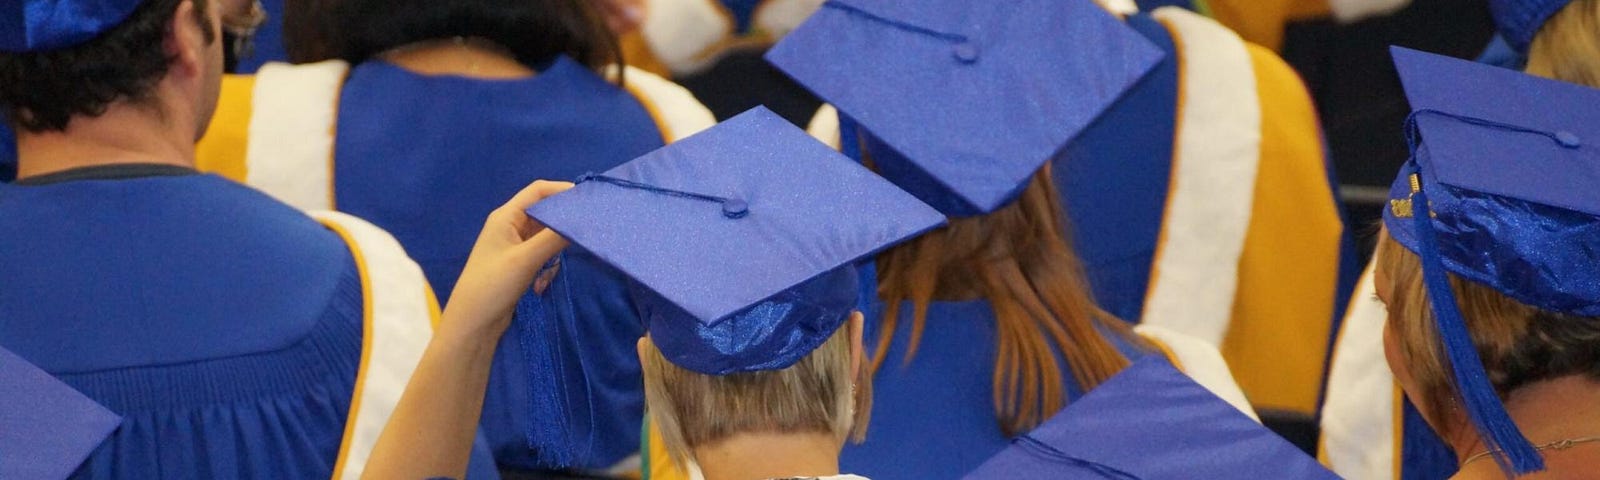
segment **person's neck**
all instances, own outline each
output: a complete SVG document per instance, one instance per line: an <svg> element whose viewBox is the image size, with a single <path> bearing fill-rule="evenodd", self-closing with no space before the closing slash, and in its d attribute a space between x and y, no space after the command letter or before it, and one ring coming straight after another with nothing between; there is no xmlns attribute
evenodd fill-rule
<svg viewBox="0 0 1600 480"><path fill-rule="evenodd" d="M1513 420L1531 443L1537 446L1559 441L1600 436L1600 384L1575 375L1535 383L1521 387L1512 393L1506 407ZM1539 452L1545 458L1547 471L1519 478L1546 480L1592 478L1594 465L1600 465L1600 442L1589 442L1575 445L1566 450L1546 449ZM1465 464L1452 480L1503 480L1505 476L1493 458L1487 456ZM1462 422L1461 432L1448 442L1461 461L1488 450L1469 423Z"/></svg>
<svg viewBox="0 0 1600 480"><path fill-rule="evenodd" d="M126 102L118 102L109 106L104 114L94 117L74 116L64 131L31 132L17 128L18 178L26 178L85 167L125 164L162 164L193 168L195 162L194 133L196 129L192 121L184 121L173 116L162 117L154 107L135 105Z"/></svg>
<svg viewBox="0 0 1600 480"><path fill-rule="evenodd" d="M510 51L490 41L473 38L456 37L445 39L423 41L401 46L380 54L380 58L411 72L426 75L450 75L483 79L516 79L534 76L538 72L518 62Z"/></svg>
<svg viewBox="0 0 1600 480"><path fill-rule="evenodd" d="M799 477L825 477L839 474L839 454L843 444L831 434L739 434L714 444L695 448L694 455L706 480L754 480Z"/></svg>

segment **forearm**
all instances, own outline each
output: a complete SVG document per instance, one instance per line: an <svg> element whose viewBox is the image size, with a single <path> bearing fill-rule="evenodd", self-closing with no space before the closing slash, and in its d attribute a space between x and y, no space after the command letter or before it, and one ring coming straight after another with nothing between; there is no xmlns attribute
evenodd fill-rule
<svg viewBox="0 0 1600 480"><path fill-rule="evenodd" d="M458 332L448 328L452 324L447 312L442 328L428 346L399 403L383 431L365 470L364 478L382 479L463 478L478 424L498 336L475 332Z"/></svg>

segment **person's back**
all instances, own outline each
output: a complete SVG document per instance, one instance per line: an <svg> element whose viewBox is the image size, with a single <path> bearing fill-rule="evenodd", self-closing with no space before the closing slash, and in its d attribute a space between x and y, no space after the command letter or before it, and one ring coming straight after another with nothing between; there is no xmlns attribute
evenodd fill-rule
<svg viewBox="0 0 1600 480"><path fill-rule="evenodd" d="M845 471L857 472L876 478L942 478L973 468L1011 444L1011 439L994 416L993 382L998 339L993 308L984 300L929 303L925 324L910 361L903 361L911 351L911 328L898 328L883 355L886 360L873 378L874 399L870 434L863 443L847 447L840 459ZM1069 401L1083 393L1068 371L1063 373ZM881 338L881 321L875 316L864 333L870 342ZM1129 342L1115 342L1129 356L1139 353ZM899 322L911 323L911 305L905 305ZM905 459L888 462L883 459Z"/></svg>
<svg viewBox="0 0 1600 480"><path fill-rule="evenodd" d="M124 0L116 2L36 2L6 13L41 35L6 38L0 47L0 71L9 79L0 95L18 144L17 182L0 186L0 235L9 247L1 253L0 344L122 417L121 426L79 467L76 476L88 478L355 478L361 474L375 441L430 336L426 281L392 237L364 222L336 213L307 214L242 185L194 170L194 144L213 114L222 61L216 2L185 0Z"/></svg>
<svg viewBox="0 0 1600 480"><path fill-rule="evenodd" d="M1450 475L1459 470L1457 460L1447 445L1428 426L1421 411L1397 387L1389 368L1382 361L1385 308L1375 297L1372 268L1370 264L1351 302L1331 363L1327 389L1328 401L1321 413L1323 460L1341 474L1353 478L1432 479ZM1503 67L1519 67L1527 74L1590 87L1600 87L1600 16L1600 0L1498 0L1489 3L1500 35L1479 61Z"/></svg>
<svg viewBox="0 0 1600 480"><path fill-rule="evenodd" d="M394 234L424 269L441 303L445 303L466 260L483 217L533 178L574 180L586 173L603 171L711 125L711 115L680 87L638 70L614 71L615 41L588 2L475 2L460 9L432 1L399 8L390 1L346 1L324 12L335 50L344 61L295 66L269 65L254 77L234 77L225 84L220 117L235 114L243 121L219 127L202 145L202 168L224 172L301 208L332 208L366 219ZM568 285L583 292L573 298L569 317L604 320L567 323L584 345L570 347L598 367L588 370L569 360L566 377L595 379L574 415L593 418L595 451L567 466L583 470L608 470L635 453L643 403L636 358L629 346L642 332L622 281L611 269L577 248L562 260ZM536 394L529 389L523 338L531 325L523 321L500 344L483 417L484 433L502 467L536 470L556 465L528 447L528 437L540 421L527 414ZM282 139L317 136L314 149Z"/></svg>
<svg viewBox="0 0 1600 480"><path fill-rule="evenodd" d="M948 226L879 255L879 294L887 304L874 307L866 331L873 358L873 429L864 442L846 448L840 462L846 470L881 479L947 478L968 472L1011 444L1014 439L1120 370L1123 365L1150 355L1165 356L1247 414L1252 413L1214 346L1160 327L1142 326L1136 331L1094 306L1071 252L1059 236L1059 214L1048 166L1035 176L1016 202L979 217L953 218Z"/></svg>
<svg viewBox="0 0 1600 480"><path fill-rule="evenodd" d="M1147 341L1097 305L1067 235L1050 159L1159 62L1162 53L1092 2L1023 1L1003 12L951 0L910 8L901 5L831 2L767 54L771 61L839 109L843 150L949 217L948 225L876 256L876 295L885 306L868 319L874 388L874 426L863 445L845 449L844 468L876 478L954 478L966 473L1087 391L1163 344L1180 354L1189 373L1243 401L1214 347L1177 335L1174 341ZM1028 83L1027 95L997 95L989 86ZM1087 42L1104 46L1092 52L1064 47Z"/></svg>
<svg viewBox="0 0 1600 480"><path fill-rule="evenodd" d="M650 461L650 476L700 470L707 480L839 476L839 449L853 431L860 433L872 389L865 379L857 261L873 252L915 236L944 222L943 215L851 160L821 144L770 111L757 108L685 140L600 175L587 177L571 190L539 202L528 213L576 245L584 246L628 275L649 335L638 341L652 430L670 456ZM664 244L660 236L679 240ZM556 344L556 338L534 340Z"/></svg>
<svg viewBox="0 0 1600 480"><path fill-rule="evenodd" d="M10 246L0 257L0 274L9 286L0 293L0 342L123 417L123 425L79 470L87 478L309 478L330 476L338 457L361 356L363 332L362 279L353 258L338 235L291 208L224 179L183 171L138 173L125 169L77 179L30 177L0 188L0 235Z"/></svg>
<svg viewBox="0 0 1600 480"><path fill-rule="evenodd" d="M1069 225L1069 239L1083 264L1097 304L1119 319L1173 329L1219 345L1255 407L1308 426L1318 404L1330 335L1357 273L1353 248L1343 224L1311 98L1293 70L1268 49L1243 41L1237 34L1201 15L1174 6L1141 12L1130 2L1102 0L1105 9L1121 16L1126 29L1142 38L1136 42L1162 50L1163 58L1052 158L1052 172ZM812 120L812 133L828 142L840 142L839 114L826 107ZM1031 52L1076 51L1081 48L1036 38L1026 42ZM1067 81L1058 71L1038 74ZM1205 95L1180 95L1180 91L1207 91Z"/></svg>

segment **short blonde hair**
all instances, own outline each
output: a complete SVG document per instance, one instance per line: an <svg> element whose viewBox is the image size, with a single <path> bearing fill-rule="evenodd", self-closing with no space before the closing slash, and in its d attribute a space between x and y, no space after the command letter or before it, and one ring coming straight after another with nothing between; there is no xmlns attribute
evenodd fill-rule
<svg viewBox="0 0 1600 480"><path fill-rule="evenodd" d="M648 336L640 346L648 413L658 429L668 453L678 465L687 465L697 447L716 443L740 433L809 433L832 434L841 441L851 438L859 442L864 436L871 399L870 383L852 373L854 322L847 322L822 345L794 365L781 370L714 376L687 370L666 360Z"/></svg>
<svg viewBox="0 0 1600 480"><path fill-rule="evenodd" d="M1464 320L1491 382L1502 400L1518 388L1535 382L1573 375L1582 375L1593 381L1600 380L1600 319L1545 311L1519 302L1487 286L1452 275L1448 276ZM1419 391L1409 393L1441 435L1451 435L1465 426L1465 418L1447 419L1439 415L1460 408L1460 398L1441 340L1423 281L1420 257L1397 242L1386 231L1381 234L1376 259L1377 267L1386 273L1385 283L1377 285L1378 290L1388 292L1389 328L1395 336L1398 352Z"/></svg>
<svg viewBox="0 0 1600 480"><path fill-rule="evenodd" d="M1574 0L1547 20L1531 43L1525 73L1593 87L1600 87L1600 0Z"/></svg>

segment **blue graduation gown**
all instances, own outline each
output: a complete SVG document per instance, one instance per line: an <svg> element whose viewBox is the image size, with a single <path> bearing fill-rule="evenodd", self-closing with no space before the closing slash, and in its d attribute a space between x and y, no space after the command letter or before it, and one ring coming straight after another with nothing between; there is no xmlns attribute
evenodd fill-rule
<svg viewBox="0 0 1600 480"><path fill-rule="evenodd" d="M108 180L79 180L36 186L0 185L0 235L8 246L0 252L0 318L0 343L125 418L123 424L77 471L78 478L329 478L340 450L363 341L363 295L360 275L348 248L338 236L305 215L250 189L209 174Z"/></svg>
<svg viewBox="0 0 1600 480"><path fill-rule="evenodd" d="M0 182L9 182L13 180L16 174L16 146L13 132L7 125L0 125Z"/></svg>
<svg viewBox="0 0 1600 480"><path fill-rule="evenodd" d="M485 80L415 74L379 60L354 67L341 93L334 159L335 205L339 210L365 219L391 232L422 267L439 298L446 302L487 214L535 179L573 180L587 172L601 172L663 146L663 137L649 111L633 96L574 61L561 56L534 78L507 80ZM593 418L593 431L577 434L594 442L576 468L606 468L636 452L643 411L642 385L634 344L643 333L627 295L625 279L591 256L573 247L562 268L563 279L577 291L570 308L576 334L565 337L583 340L582 361L563 361L566 378L589 378L589 390L573 389L570 404L584 410L573 414ZM528 444L527 433L537 419L528 418L530 388L520 323L503 338L494 364L481 425L501 466L533 469L543 466Z"/></svg>
<svg viewBox="0 0 1600 480"><path fill-rule="evenodd" d="M1071 221L1074 246L1081 259L1100 307L1122 319L1135 321L1141 317L1162 224L1171 175L1178 102L1178 63L1176 47L1164 27L1147 15L1129 16L1127 24L1167 51L1168 56L1132 88L1065 149L1053 164L1052 175Z"/></svg>
<svg viewBox="0 0 1600 480"><path fill-rule="evenodd" d="M911 305L903 306L898 331L874 380L872 413L865 443L846 445L841 458L841 470L880 480L958 478L1006 448L1012 440L1003 433L994 412L992 380L997 349L994 312L987 301L937 302L931 304L917 353L909 365L903 362L910 340ZM881 305L868 318L864 339L868 345L874 345L880 334ZM1069 400L1083 394L1063 362L1062 370ZM1128 356L1135 357L1143 354L1124 341L1108 336Z"/></svg>

